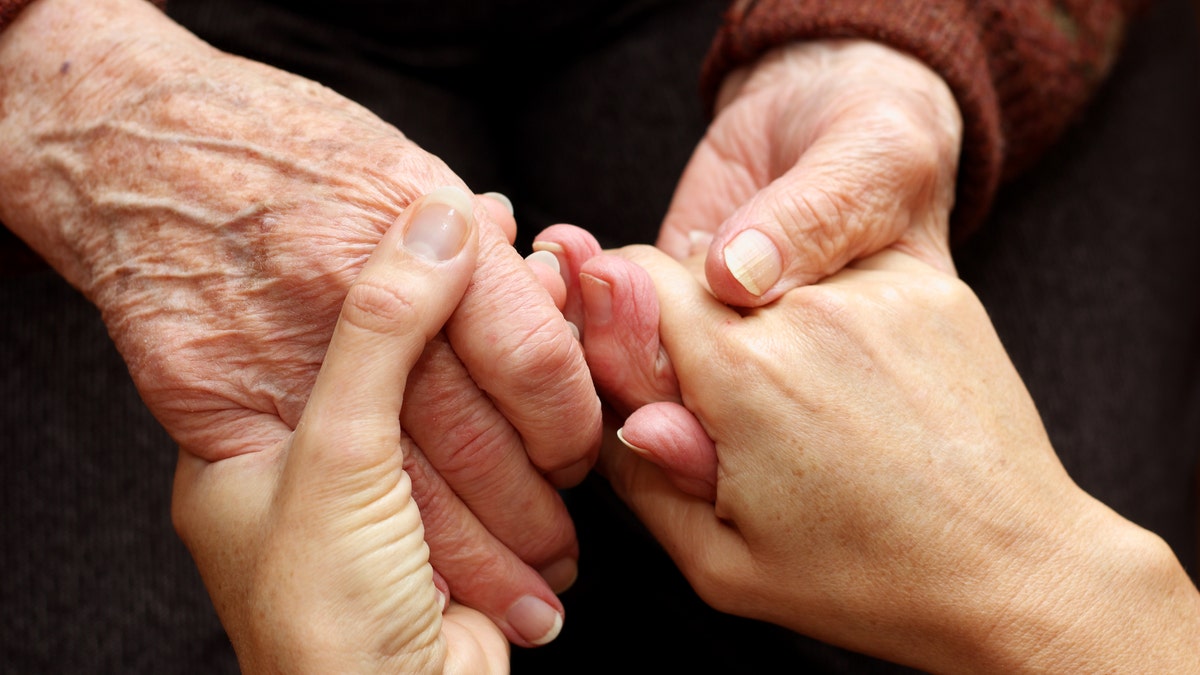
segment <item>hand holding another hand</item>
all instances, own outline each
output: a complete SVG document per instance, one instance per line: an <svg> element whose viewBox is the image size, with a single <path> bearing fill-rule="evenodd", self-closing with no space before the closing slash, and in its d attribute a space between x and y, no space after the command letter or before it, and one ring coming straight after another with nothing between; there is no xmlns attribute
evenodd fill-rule
<svg viewBox="0 0 1200 675"><path fill-rule="evenodd" d="M413 446L398 422L405 402L407 377L466 290L478 253L477 229L471 219L458 219L446 227L420 214L425 199L385 235L349 292L318 378L294 432L270 449L209 462L184 452L177 473L174 509L180 534L189 546L246 672L507 672L508 649L502 632L481 614L452 602L443 616L444 597L436 590L423 528L407 466Z"/></svg>
<svg viewBox="0 0 1200 675"><path fill-rule="evenodd" d="M1113 671L1146 669L1178 673L1196 665L1195 636L1200 628L1200 596L1163 540L1122 518L1077 487L1059 463L1032 402L975 295L958 280L902 251L888 250L864 259L819 283L790 290L769 306L739 313L714 299L692 270L649 247L632 247L583 266L612 289L611 322L637 323L653 312L661 315L650 327L584 335L587 351L631 354L628 363L645 363L643 339L620 340L658 327L661 353L668 356L686 414L672 415L644 407L626 421L623 435L635 451L608 440L600 466L614 488L650 528L704 599L717 609L779 624L830 643L934 672ZM710 499L696 488L697 466L709 467Z"/></svg>
<svg viewBox="0 0 1200 675"><path fill-rule="evenodd" d="M732 306L763 306L790 289L834 274L852 261L893 245L949 272L949 217L954 201L962 123L954 97L941 77L917 60L876 42L831 40L798 43L774 51L727 77L718 96L715 118L681 177L656 244L679 260L707 250L705 273L715 297Z"/></svg>
<svg viewBox="0 0 1200 675"><path fill-rule="evenodd" d="M494 200L466 198L471 191L445 164L362 107L311 81L214 50L142 0L38 0L0 36L0 142L0 219L26 240L98 306L145 402L190 459L217 465L277 448L299 423L347 291L385 231L416 198L444 185L458 188L461 199L442 211L479 222L479 254L472 283L440 336L430 342L407 387L401 423L414 442L405 455L435 566L456 599L483 611L517 644L530 645L544 637L542 621L517 626L530 596L561 618L562 608L554 592L572 581L578 550L573 525L554 487L578 481L594 460L599 443L600 409L581 350L551 300L510 244L513 216Z"/></svg>

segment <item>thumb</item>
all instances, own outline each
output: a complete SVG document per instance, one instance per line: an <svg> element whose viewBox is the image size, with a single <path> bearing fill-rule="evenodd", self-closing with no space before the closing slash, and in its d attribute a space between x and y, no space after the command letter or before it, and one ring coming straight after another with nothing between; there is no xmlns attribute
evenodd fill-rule
<svg viewBox="0 0 1200 675"><path fill-rule="evenodd" d="M832 132L808 148L795 165L747 199L718 228L708 249L704 273L715 296L726 304L745 307L763 306L792 288L813 283L844 268L850 262L894 244L940 268L949 267L948 219L953 197L953 186L944 184L935 147L923 154L910 145L901 152L887 146L866 151L852 131Z"/></svg>
<svg viewBox="0 0 1200 675"><path fill-rule="evenodd" d="M463 295L474 269L477 252L476 225L469 196L455 188L441 188L412 203L384 236L347 294L324 360L289 453L288 473L311 473L334 503L347 503L346 495L359 495L348 503L362 503L360 490L378 468L399 465L400 422L399 418L407 377L428 343L441 329Z"/></svg>

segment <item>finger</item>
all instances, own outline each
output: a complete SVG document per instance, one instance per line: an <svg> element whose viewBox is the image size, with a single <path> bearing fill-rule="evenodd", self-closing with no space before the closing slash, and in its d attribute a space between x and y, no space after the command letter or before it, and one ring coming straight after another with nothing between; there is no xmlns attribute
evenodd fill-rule
<svg viewBox="0 0 1200 675"><path fill-rule="evenodd" d="M510 669L510 652L509 643L495 625L482 613L457 603L451 603L443 618L443 631L447 644L447 654L442 672L447 675L477 675L483 673L508 673Z"/></svg>
<svg viewBox="0 0 1200 675"><path fill-rule="evenodd" d="M669 357L659 341L659 318L658 299L653 282L645 270L632 262L613 255L598 255L583 264L579 277L580 294L584 308L583 337L586 357L598 389L619 415L623 416L648 403L680 400L679 387Z"/></svg>
<svg viewBox="0 0 1200 675"><path fill-rule="evenodd" d="M663 469L668 479L682 492L711 502L715 502L718 465L716 446L695 416L681 405L665 402L646 405L633 412L617 432L618 439L633 452Z"/></svg>
<svg viewBox="0 0 1200 675"><path fill-rule="evenodd" d="M497 232L481 232L479 263L468 293L445 327L451 344L474 380L491 396L496 406L520 433L530 460L562 487L580 481L595 459L599 443L601 420L600 406L580 344L560 312L524 261Z"/></svg>
<svg viewBox="0 0 1200 675"><path fill-rule="evenodd" d="M789 289L814 282L837 271L853 260L905 238L914 252L938 264L948 257L948 221L951 198L942 176L941 152L934 141L904 127L905 121L889 120L899 128L878 129L884 124L874 119L852 117L833 126L819 140L808 147L794 166L750 197L720 225L715 234L706 263L706 276L715 295L728 304L747 307L765 305Z"/></svg>
<svg viewBox="0 0 1200 675"><path fill-rule="evenodd" d="M354 477L363 469L386 463L394 452L400 435L399 418L407 377L429 340L438 333L463 294L473 270L478 249L472 205L467 195L456 188L442 188L421 198L407 208L383 238L349 290L306 410L296 430L297 457L288 458L289 469L299 471L305 466L305 451L314 450L314 469L336 486L335 476ZM330 448L344 449L344 462ZM338 439L338 443L322 443L321 439ZM393 437L392 445L379 441Z"/></svg>
<svg viewBox="0 0 1200 675"><path fill-rule="evenodd" d="M671 367L675 373L688 372L703 372L708 354L705 350L719 348L718 341L723 331L740 324L742 317L738 312L717 300L689 269L687 261L679 262L655 247L637 245L619 249L613 253L643 269L657 298L658 314L658 338L665 352L670 355ZM681 393L686 400L687 392L686 383L680 381Z"/></svg>
<svg viewBox="0 0 1200 675"><path fill-rule="evenodd" d="M563 592L574 580L579 551L573 523L558 492L544 478L525 454L520 436L473 381L444 338L439 336L430 343L410 376L400 423L422 450L438 474L488 531L522 560L539 570L555 592ZM427 524L427 537L436 532ZM426 487L417 482L418 491Z"/></svg>
<svg viewBox="0 0 1200 675"><path fill-rule="evenodd" d="M743 539L736 529L727 525L717 517L712 503L680 491L659 467L633 453L612 436L606 436L596 469L608 480L614 491L631 509L659 542L702 597L710 603L722 582L745 575L753 561Z"/></svg>
<svg viewBox="0 0 1200 675"><path fill-rule="evenodd" d="M562 312L565 305L567 294L566 285L560 270L560 264L557 257L553 252L546 250L537 250L524 259L542 287L549 293L556 307Z"/></svg>
<svg viewBox="0 0 1200 675"><path fill-rule="evenodd" d="M567 224L556 224L542 231L534 240L533 247L535 251L546 251L554 254L558 259L560 266L560 272L566 288L566 301L562 308L564 316L582 331L583 309L579 286L579 274L584 263L603 252L594 236L585 230L576 226Z"/></svg>
<svg viewBox="0 0 1200 675"><path fill-rule="evenodd" d="M498 226L504 234L510 246L516 240L517 228L513 203L506 195L498 192L488 192L479 195L479 203L484 208L487 220Z"/></svg>
<svg viewBox="0 0 1200 675"><path fill-rule="evenodd" d="M429 550L429 563L448 583L451 598L484 613L515 643L527 647L543 645L553 640L561 630L564 612L561 602L539 574L523 562L488 531L442 479L419 448L410 443L404 454L404 470L421 489L414 489L413 497L419 509Z"/></svg>

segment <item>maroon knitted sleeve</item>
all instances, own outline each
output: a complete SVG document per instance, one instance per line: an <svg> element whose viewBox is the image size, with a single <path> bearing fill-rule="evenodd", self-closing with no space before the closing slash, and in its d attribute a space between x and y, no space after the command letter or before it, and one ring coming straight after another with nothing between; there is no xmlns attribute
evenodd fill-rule
<svg viewBox="0 0 1200 675"><path fill-rule="evenodd" d="M774 47L796 40L828 38L862 38L880 41L917 57L942 76L954 93L965 121L954 221L956 239L976 227L986 213L999 183L1028 167L1054 141L1082 109L1110 69L1125 34L1126 22L1147 2L1137 0L737 0L730 6L704 66L701 89L710 108L722 78L732 69L748 63Z"/></svg>
<svg viewBox="0 0 1200 675"><path fill-rule="evenodd" d="M0 31L3 31L16 17L22 9L33 2L35 0L0 0ZM155 4L161 8L165 6L166 0L150 0Z"/></svg>

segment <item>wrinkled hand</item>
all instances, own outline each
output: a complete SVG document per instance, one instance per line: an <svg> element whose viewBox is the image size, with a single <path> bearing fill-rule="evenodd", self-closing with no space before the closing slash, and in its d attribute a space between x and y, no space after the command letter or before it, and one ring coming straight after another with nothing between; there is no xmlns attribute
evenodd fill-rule
<svg viewBox="0 0 1200 675"><path fill-rule="evenodd" d="M607 314L626 327L646 314L626 302L656 293L661 347L669 356L685 407L626 420L624 434L634 449L610 442L602 454L600 469L668 551L700 595L717 609L782 625L828 642L934 672L1115 672L1146 669L1172 673L1196 668L1200 597L1166 544L1095 501L1072 482L1052 450L1037 411L978 300L962 282L903 252L888 250L862 260L818 284L794 289L766 307L740 313L714 300L695 273L651 247L635 247L595 260L587 268L612 290ZM641 344L621 331L584 337L587 350L629 351L636 365ZM706 451L712 453L712 500L697 498L685 480Z"/></svg>
<svg viewBox="0 0 1200 675"><path fill-rule="evenodd" d="M351 288L318 378L295 430L271 448L209 462L187 452L181 453L174 494L177 524L196 561L245 672L507 672L507 643L499 629L477 612L452 603L442 615L444 598L436 591L422 524L403 459L413 446L399 426L407 376L466 289L478 251L476 228L463 219L446 228L418 216L403 219L384 237Z"/></svg>
<svg viewBox="0 0 1200 675"><path fill-rule="evenodd" d="M313 82L218 52L179 28L142 0L39 0L0 39L0 217L97 304L144 400L188 455L210 463L275 449L300 420L346 292L382 235L414 198L442 186L467 187L444 164L363 108ZM410 380L401 422L415 443L406 457L435 565L456 598L487 613L517 644L530 645L542 634L525 634L507 614L531 596L561 615L561 603L532 569L541 569L554 587L569 585L578 553L573 527L554 485L572 484L591 466L599 442L600 408L580 349L550 298L508 242L516 223L497 201L447 201L433 219L474 218L480 222L480 257L472 283L442 335L431 342Z"/></svg>
<svg viewBox="0 0 1200 675"><path fill-rule="evenodd" d="M716 116L681 177L656 244L679 260L707 249L706 276L714 295L729 305L750 307L766 304L790 288L822 279L855 260L893 244L948 271L948 221L953 202L962 123L955 100L946 84L922 63L883 45L864 41L818 41L795 44L772 52L751 67L728 76L719 97Z"/></svg>

